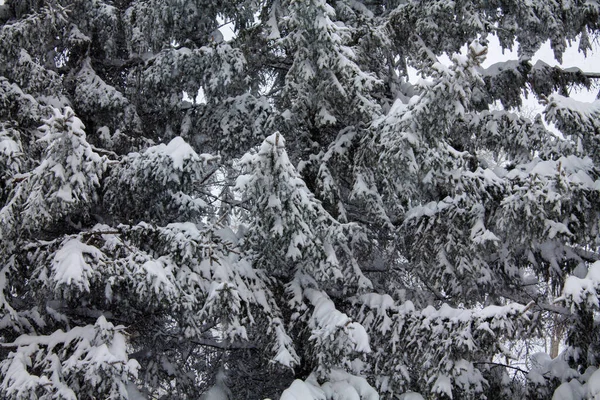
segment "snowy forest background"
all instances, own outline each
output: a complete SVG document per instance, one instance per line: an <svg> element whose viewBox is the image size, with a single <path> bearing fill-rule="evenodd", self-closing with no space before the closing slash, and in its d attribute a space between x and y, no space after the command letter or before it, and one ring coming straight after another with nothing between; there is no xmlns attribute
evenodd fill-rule
<svg viewBox="0 0 600 400"><path fill-rule="evenodd" d="M600 286L600 101L579 102L568 96L576 87L596 90L599 73L530 62L536 51L548 40L558 62L570 44L589 55L600 34L600 2L577 0L365 0L6 0L0 8L0 397L4 399L432 399L600 399L600 328L598 319ZM516 58L483 68L489 39L517 52ZM520 109L524 93L545 107L541 115ZM236 32L230 40L219 33L224 23ZM409 80L409 68L416 68L423 80Z"/></svg>

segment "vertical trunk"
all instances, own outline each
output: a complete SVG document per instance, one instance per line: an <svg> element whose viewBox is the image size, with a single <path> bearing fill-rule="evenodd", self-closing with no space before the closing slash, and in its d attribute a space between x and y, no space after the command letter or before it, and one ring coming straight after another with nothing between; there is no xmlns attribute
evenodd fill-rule
<svg viewBox="0 0 600 400"><path fill-rule="evenodd" d="M560 345L564 338L565 331L565 327L563 318L559 315L555 315L552 317L553 323L551 329L551 335L550 342L551 340L550 349L550 356L552 359L556 358L559 354Z"/></svg>

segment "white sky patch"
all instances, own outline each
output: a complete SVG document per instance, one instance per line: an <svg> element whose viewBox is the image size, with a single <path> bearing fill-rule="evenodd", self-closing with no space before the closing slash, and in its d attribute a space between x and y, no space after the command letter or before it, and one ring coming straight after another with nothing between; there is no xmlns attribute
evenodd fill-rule
<svg viewBox="0 0 600 400"><path fill-rule="evenodd" d="M226 23L226 21L221 15L217 15L217 22L219 26L218 30L222 33L223 37L223 40L227 42L232 40L233 39L237 36L234 30L234 25L232 22Z"/></svg>
<svg viewBox="0 0 600 400"><path fill-rule="evenodd" d="M202 87L200 87L195 98L191 98L188 93L184 91L183 94L183 101L195 104L207 104L206 96Z"/></svg>

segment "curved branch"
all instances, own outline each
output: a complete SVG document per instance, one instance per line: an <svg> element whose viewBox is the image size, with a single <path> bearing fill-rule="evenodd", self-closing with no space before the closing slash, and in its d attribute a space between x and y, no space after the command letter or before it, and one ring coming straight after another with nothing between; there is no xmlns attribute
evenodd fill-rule
<svg viewBox="0 0 600 400"><path fill-rule="evenodd" d="M530 372L517 367L505 364L493 362L487 362L481 361L479 362L473 362L473 365L485 364L499 367L503 367L515 370L522 373L526 375Z"/></svg>

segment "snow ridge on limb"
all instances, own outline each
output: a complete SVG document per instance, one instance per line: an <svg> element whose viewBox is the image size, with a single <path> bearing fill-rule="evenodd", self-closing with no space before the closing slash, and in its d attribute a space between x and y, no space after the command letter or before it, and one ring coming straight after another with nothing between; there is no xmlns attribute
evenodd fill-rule
<svg viewBox="0 0 600 400"><path fill-rule="evenodd" d="M135 108L125 96L116 88L105 82L97 73L92 66L89 56L83 61L82 66L75 77L75 100L81 112L93 114L93 122L97 129L113 131L113 136L100 134L100 138L107 149L119 150L119 145L125 145L118 141L125 139L123 132L131 131L136 132L141 132L140 119Z"/></svg>
<svg viewBox="0 0 600 400"><path fill-rule="evenodd" d="M547 118L550 122L554 122L561 131L567 134L574 135L578 138L587 136L593 133L597 135L599 131L598 118L600 114L600 99L590 103L581 102L558 94L554 94L547 99L547 104L545 112ZM588 135L583 134L588 132Z"/></svg>
<svg viewBox="0 0 600 400"><path fill-rule="evenodd" d="M562 69L556 66L552 67L539 59L533 66L529 60L509 60L496 63L486 68L481 70L487 92L491 99L500 100L505 108L522 106L523 87L529 86L537 98L542 100L556 92L566 93L569 87L577 86L590 89L595 74L585 73L577 68Z"/></svg>
<svg viewBox="0 0 600 400"><path fill-rule="evenodd" d="M8 106L0 108L0 118L17 121L21 128L37 129L44 119L53 114L53 107L44 104L29 94L25 92L16 84L3 77L0 77L0 101Z"/></svg>

